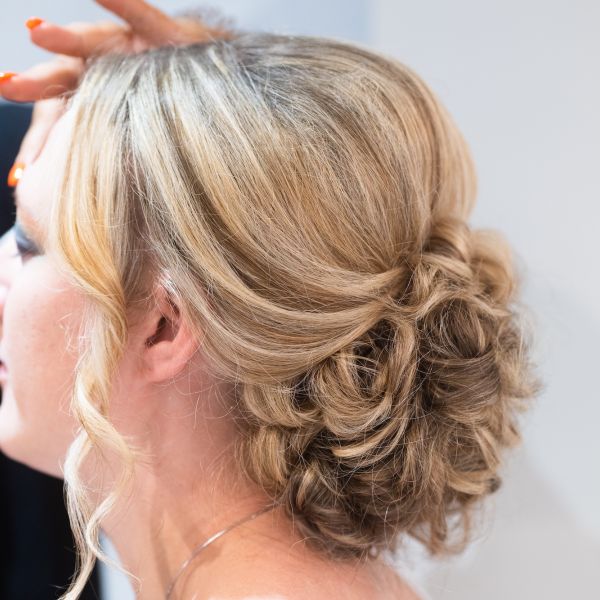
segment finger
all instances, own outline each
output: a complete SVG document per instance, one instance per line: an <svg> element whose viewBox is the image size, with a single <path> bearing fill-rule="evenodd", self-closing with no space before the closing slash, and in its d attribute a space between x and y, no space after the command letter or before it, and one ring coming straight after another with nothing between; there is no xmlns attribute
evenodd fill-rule
<svg viewBox="0 0 600 600"><path fill-rule="evenodd" d="M20 102L32 102L55 97L75 89L83 71L84 60L70 57L58 57L52 61L41 63L19 74L0 84L0 95L9 101Z"/></svg>
<svg viewBox="0 0 600 600"><path fill-rule="evenodd" d="M175 43L183 44L208 41L220 38L227 39L232 37L232 32L224 28L210 28L197 18L187 17L180 17L175 20L179 29L173 39Z"/></svg>
<svg viewBox="0 0 600 600"><path fill-rule="evenodd" d="M30 31L31 42L44 49L55 53L74 57L87 58L96 54L102 54L110 50L124 50L129 42L129 29L119 24L107 21L95 24L89 23L75 23L65 26L60 26L45 21Z"/></svg>
<svg viewBox="0 0 600 600"><path fill-rule="evenodd" d="M153 44L159 45L171 42L177 34L177 26L173 19L155 7L147 3L143 0L96 0L97 3L126 21L130 25L134 32L148 41Z"/></svg>
<svg viewBox="0 0 600 600"><path fill-rule="evenodd" d="M52 128L64 112L66 107L66 102L60 98L52 98L52 99L37 101L34 107L30 126L22 142L17 156L15 160L15 164L20 163L24 165L30 164L36 160L45 144Z"/></svg>

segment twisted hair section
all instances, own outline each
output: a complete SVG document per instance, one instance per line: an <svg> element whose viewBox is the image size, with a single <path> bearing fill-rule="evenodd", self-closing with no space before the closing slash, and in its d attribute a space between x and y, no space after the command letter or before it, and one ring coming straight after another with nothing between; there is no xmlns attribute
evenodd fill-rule
<svg viewBox="0 0 600 600"><path fill-rule="evenodd" d="M389 298L385 306L374 306L363 332L286 385L245 387L245 405L249 408L244 420L249 432L238 455L257 481L269 481L272 494L282 496L306 537L333 558L377 556L380 552L399 549L401 533L419 540L432 555L461 553L472 538L475 510L482 499L500 488L503 452L521 442L518 416L527 409L543 385L534 373L529 354L532 339L525 308L513 300L519 285L508 244L496 231L473 230L462 220L450 218L435 224L422 253L406 263L401 296Z"/></svg>
<svg viewBox="0 0 600 600"><path fill-rule="evenodd" d="M419 77L404 65L354 45L320 38L243 33L230 40L152 50L136 56L108 56L93 62L72 104L77 119L64 184L54 212L55 244L73 281L89 295L90 311L72 403L83 429L70 451L65 477L68 503L83 568L63 600L76 599L100 551L97 544L98 525L131 482L135 460L145 460L109 420L111 384L127 335L132 307L144 307L152 281L164 281L200 340L202 352L215 376L236 382L234 413L239 433L234 451L244 474L284 505L310 545L334 559L361 558L396 548L406 534L420 540L434 555L460 550L469 539L471 515L476 504L499 487L502 452L520 440L517 416L541 388L529 360L530 339L518 305L519 275L509 246L498 232L472 229L467 220L476 200L473 164L463 138L442 105ZM77 472L89 448L122 456L123 472L111 496L96 508ZM455 544L448 525L455 515L462 538Z"/></svg>

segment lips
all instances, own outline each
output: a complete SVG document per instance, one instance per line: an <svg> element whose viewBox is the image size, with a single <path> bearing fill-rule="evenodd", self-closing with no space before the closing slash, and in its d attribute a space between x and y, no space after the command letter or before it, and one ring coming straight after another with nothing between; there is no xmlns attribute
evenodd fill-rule
<svg viewBox="0 0 600 600"><path fill-rule="evenodd" d="M6 379L7 369L6 365L3 359L3 350L1 342L0 345L0 377L2 380Z"/></svg>

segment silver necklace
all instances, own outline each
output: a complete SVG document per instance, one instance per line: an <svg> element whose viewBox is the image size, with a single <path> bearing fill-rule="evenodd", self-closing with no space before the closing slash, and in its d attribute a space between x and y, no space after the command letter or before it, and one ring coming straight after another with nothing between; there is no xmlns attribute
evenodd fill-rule
<svg viewBox="0 0 600 600"><path fill-rule="evenodd" d="M216 533L194 549L191 556L182 564L179 570L167 589L166 596L166 600L169 600L171 594L178 579L193 559L208 545L235 527L255 518L260 515L276 507L278 503L272 503L260 510L235 522L226 528Z"/></svg>

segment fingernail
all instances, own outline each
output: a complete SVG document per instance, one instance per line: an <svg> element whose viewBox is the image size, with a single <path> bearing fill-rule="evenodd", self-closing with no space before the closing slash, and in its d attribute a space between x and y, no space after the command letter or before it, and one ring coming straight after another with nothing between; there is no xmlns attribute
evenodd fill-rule
<svg viewBox="0 0 600 600"><path fill-rule="evenodd" d="M44 22L43 19L37 17L33 17L28 19L27 19L25 23L26 27L32 30L37 27Z"/></svg>
<svg viewBox="0 0 600 600"><path fill-rule="evenodd" d="M23 174L25 168L25 164L21 162L16 162L13 166L10 171L8 176L7 183L9 187L16 187Z"/></svg>
<svg viewBox="0 0 600 600"><path fill-rule="evenodd" d="M2 83L9 80L18 74L11 72L0 72L0 83Z"/></svg>

